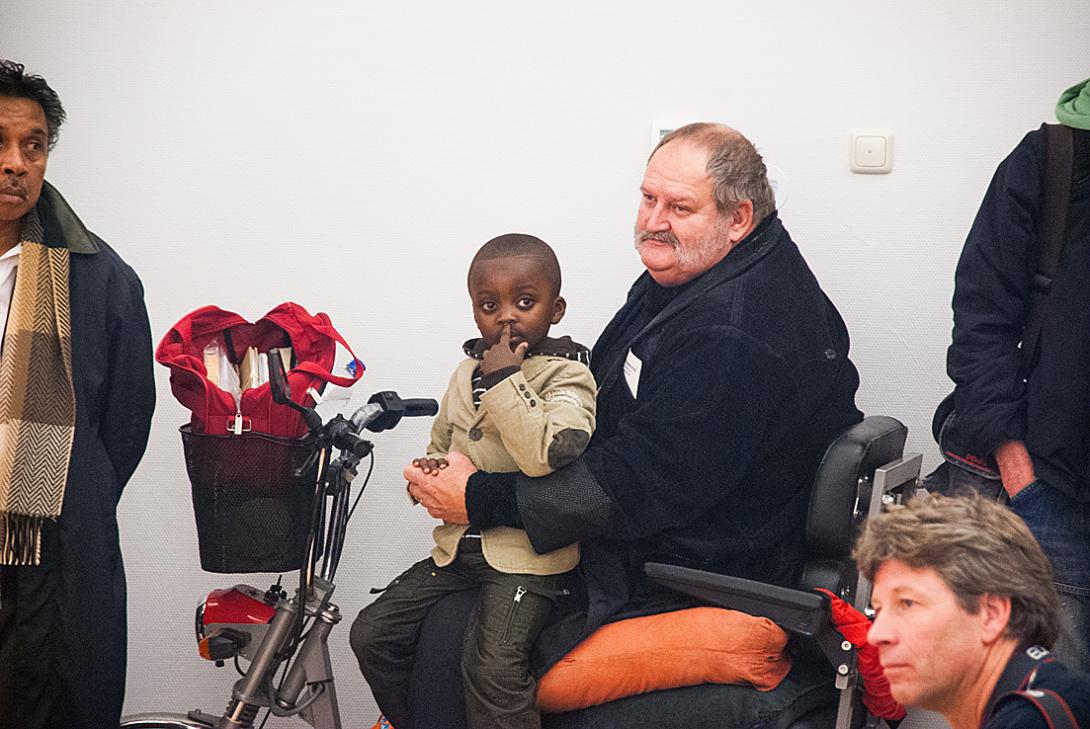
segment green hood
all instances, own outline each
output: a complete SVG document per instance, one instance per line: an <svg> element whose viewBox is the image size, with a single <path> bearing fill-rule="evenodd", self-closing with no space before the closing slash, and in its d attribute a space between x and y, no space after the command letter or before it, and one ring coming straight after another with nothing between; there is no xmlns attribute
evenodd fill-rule
<svg viewBox="0 0 1090 729"><path fill-rule="evenodd" d="M1056 106L1056 116L1059 122L1067 126L1079 129L1090 130L1090 78L1075 85L1063 92Z"/></svg>

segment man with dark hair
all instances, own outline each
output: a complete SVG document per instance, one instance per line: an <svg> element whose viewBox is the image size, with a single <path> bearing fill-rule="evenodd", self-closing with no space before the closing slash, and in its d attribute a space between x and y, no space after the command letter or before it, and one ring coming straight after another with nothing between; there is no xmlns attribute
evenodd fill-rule
<svg viewBox="0 0 1090 729"><path fill-rule="evenodd" d="M456 451L448 455L449 466L430 475L415 467L405 469L413 493L434 516L480 528L515 526L524 528L536 550L546 552L579 541L583 549L580 590L558 610L563 615L542 633L533 669L540 674L606 621L692 606L692 601L649 583L642 573L645 561L669 562L775 583L793 582L801 566L804 521L812 479L826 446L845 428L862 418L853 401L859 378L848 356L848 335L840 315L822 291L777 214L764 163L752 144L735 130L714 123L683 127L663 139L647 162L635 228L635 245L647 271L634 283L627 300L593 347L592 370L599 384L598 427L584 455L545 478L479 471ZM750 720L770 708L749 700Z"/></svg>
<svg viewBox="0 0 1090 729"><path fill-rule="evenodd" d="M7 729L113 729L118 725L124 693L126 644L125 586L116 521L116 503L145 450L154 403L150 331L139 278L108 245L86 228L56 189L44 180L48 157L65 115L58 96L41 77L25 74L23 65L0 60L0 327L5 332L0 343L0 727Z"/></svg>
<svg viewBox="0 0 1090 729"><path fill-rule="evenodd" d="M1090 725L1090 676L1074 672L1054 660L1048 652L1059 633L1058 601L1048 561L1025 522L994 501L974 494L955 498L925 494L868 521L853 554L862 574L873 583L872 604L877 614L867 638L877 649L894 699L905 704L941 712L954 729L1052 729Z"/></svg>

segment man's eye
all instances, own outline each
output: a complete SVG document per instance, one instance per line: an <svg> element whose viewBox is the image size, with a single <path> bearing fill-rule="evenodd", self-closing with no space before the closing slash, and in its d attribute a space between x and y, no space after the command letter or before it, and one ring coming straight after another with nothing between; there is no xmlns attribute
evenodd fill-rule
<svg viewBox="0 0 1090 729"><path fill-rule="evenodd" d="M644 193L642 195L644 201L649 204L653 204L655 202L655 198L652 194Z"/></svg>
<svg viewBox="0 0 1090 729"><path fill-rule="evenodd" d="M675 212L682 215L686 214L690 211L687 207L679 205L674 205L673 208Z"/></svg>
<svg viewBox="0 0 1090 729"><path fill-rule="evenodd" d="M911 599L903 598L899 601L899 606L903 609L907 609L912 607L915 605L915 601Z"/></svg>

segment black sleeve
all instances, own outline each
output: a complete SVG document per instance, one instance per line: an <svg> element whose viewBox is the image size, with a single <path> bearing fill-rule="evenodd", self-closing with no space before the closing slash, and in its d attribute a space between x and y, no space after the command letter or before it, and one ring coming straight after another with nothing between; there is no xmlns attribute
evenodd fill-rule
<svg viewBox="0 0 1090 729"><path fill-rule="evenodd" d="M155 390L152 369L152 346L150 326L139 279L127 266L118 277L121 291L117 292L117 302L110 307L112 338L109 344L109 370L103 384L102 399L104 410L100 424L100 434L117 477L118 497L142 458L147 444L155 401Z"/></svg>
<svg viewBox="0 0 1090 729"><path fill-rule="evenodd" d="M687 524L734 494L767 441L773 423L782 424L781 411L785 401L794 398L793 381L782 361L772 355L764 345L729 327L718 326L692 330L653 363L645 363L638 398L608 440L594 443L583 456L565 468L542 478L517 477L517 501L523 524L535 549L541 553L593 537L604 536L614 539L635 539Z"/></svg>
<svg viewBox="0 0 1090 729"><path fill-rule="evenodd" d="M1025 438L1025 391L1020 344L1028 306L1040 201L1039 163L1032 136L1028 136L998 168L973 223L956 270L953 302L954 322L953 340L947 355L947 372L957 386L955 397L962 437L975 449L988 454L1003 440Z"/></svg>
<svg viewBox="0 0 1090 729"><path fill-rule="evenodd" d="M470 523L477 528L482 529L504 526L519 528L523 527L519 513L515 487L517 472L495 473L478 471L471 475L467 483L465 501Z"/></svg>

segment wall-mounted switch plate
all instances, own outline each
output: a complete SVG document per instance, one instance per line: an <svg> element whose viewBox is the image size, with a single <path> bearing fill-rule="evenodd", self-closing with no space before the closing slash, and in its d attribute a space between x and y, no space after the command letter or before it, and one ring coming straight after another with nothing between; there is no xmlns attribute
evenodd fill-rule
<svg viewBox="0 0 1090 729"><path fill-rule="evenodd" d="M893 154L893 138L891 130L882 128L855 128L850 131L849 164L852 172L864 174L887 174L892 170Z"/></svg>

